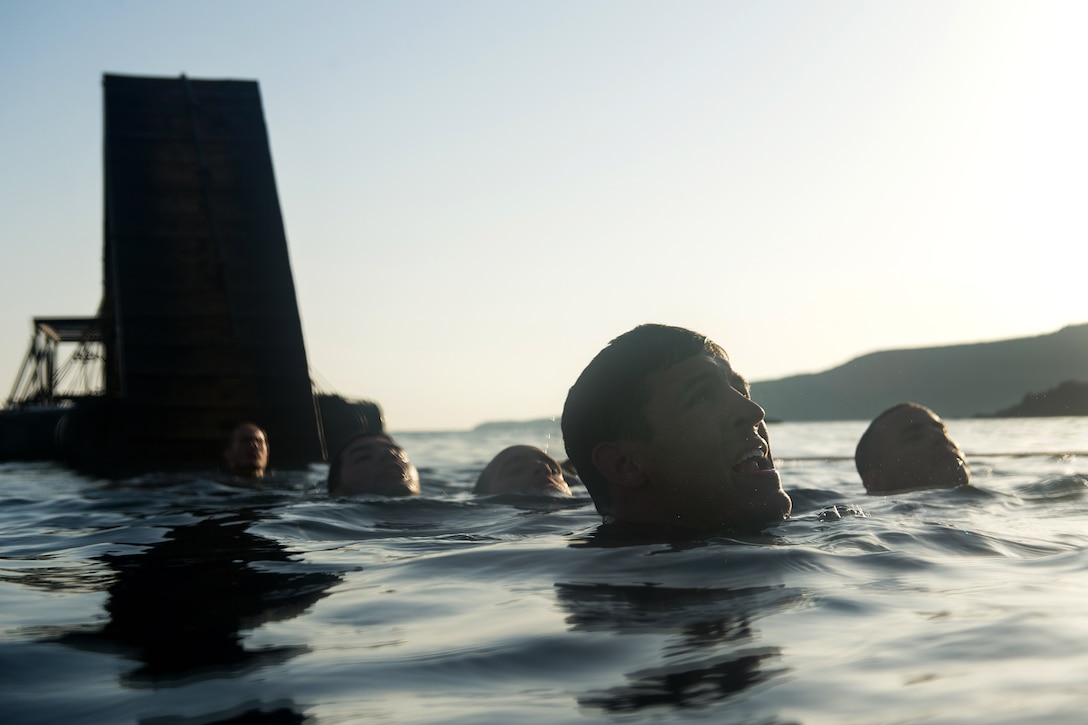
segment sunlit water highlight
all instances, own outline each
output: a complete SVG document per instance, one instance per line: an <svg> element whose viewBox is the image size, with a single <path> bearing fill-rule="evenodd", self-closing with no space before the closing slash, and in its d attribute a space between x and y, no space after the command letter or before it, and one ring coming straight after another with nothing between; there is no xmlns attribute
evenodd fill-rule
<svg viewBox="0 0 1088 725"><path fill-rule="evenodd" d="M558 427L397 435L422 473L424 496L405 500L331 500L323 495L324 466L279 475L265 492L234 490L208 480L153 476L119 483L91 480L50 464L0 464L0 710L6 723L357 723L729 722L734 723L1081 723L1088 706L1088 527L1088 418L950 421L950 430L971 457L975 489L866 498L849 457L865 423L773 424L772 443L795 507L793 520L746 539L716 538L684 545L595 546L591 535L600 521L582 488L574 500L474 497L470 490L485 461L509 443L531 443L563 456ZM841 520L820 515L832 505L847 513Z"/></svg>

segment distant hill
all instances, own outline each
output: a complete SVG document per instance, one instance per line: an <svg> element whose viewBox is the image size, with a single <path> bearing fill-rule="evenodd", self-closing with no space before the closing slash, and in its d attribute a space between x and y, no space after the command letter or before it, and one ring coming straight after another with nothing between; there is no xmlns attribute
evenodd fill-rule
<svg viewBox="0 0 1088 725"><path fill-rule="evenodd" d="M543 431L549 431L559 426L559 416L547 418L513 421L492 421L481 423L473 428L473 432L503 432L517 430L527 433L533 433Z"/></svg>
<svg viewBox="0 0 1088 725"><path fill-rule="evenodd" d="M1035 417L1080 416L1088 415L1088 383L1075 381L1065 381L1053 389L1040 393L1029 393L1016 405L998 411L991 417Z"/></svg>
<svg viewBox="0 0 1088 725"><path fill-rule="evenodd" d="M752 383L752 396L767 412L769 418L788 421L867 420L898 401L914 401L926 405L946 419L993 415L1011 409L1034 391L1052 391L1071 381L1088 381L1088 323L1066 327L1048 335L991 342L877 352L861 356L841 366L823 372ZM1088 414L1088 410L1077 408L1081 412L1066 412L1062 415Z"/></svg>

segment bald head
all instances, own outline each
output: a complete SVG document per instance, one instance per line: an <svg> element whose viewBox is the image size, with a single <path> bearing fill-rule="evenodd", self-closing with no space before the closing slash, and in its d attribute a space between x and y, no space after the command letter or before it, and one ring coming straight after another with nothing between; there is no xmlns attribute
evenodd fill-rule
<svg viewBox="0 0 1088 725"><path fill-rule="evenodd" d="M874 419L860 439L855 454L856 467L868 494L878 494L923 489L948 488L970 484L970 471L963 452L951 438L944 423L932 410L916 403L900 403L886 410Z"/></svg>
<svg viewBox="0 0 1088 725"><path fill-rule="evenodd" d="M474 492L480 494L521 493L534 493L564 496L572 495L559 463L541 449L527 445L515 445L504 449L489 462L478 479Z"/></svg>

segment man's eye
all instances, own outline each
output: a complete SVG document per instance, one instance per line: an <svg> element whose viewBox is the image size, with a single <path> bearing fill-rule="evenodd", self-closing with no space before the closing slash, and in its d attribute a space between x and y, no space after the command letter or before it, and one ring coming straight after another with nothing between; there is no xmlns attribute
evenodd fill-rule
<svg viewBox="0 0 1088 725"><path fill-rule="evenodd" d="M713 392L706 388L700 388L692 392L690 399L690 404L699 404L707 402L711 400L713 396Z"/></svg>

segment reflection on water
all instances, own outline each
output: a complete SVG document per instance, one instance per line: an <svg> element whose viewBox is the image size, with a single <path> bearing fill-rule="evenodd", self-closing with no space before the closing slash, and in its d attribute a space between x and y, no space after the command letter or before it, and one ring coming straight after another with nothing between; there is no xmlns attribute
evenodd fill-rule
<svg viewBox="0 0 1088 725"><path fill-rule="evenodd" d="M308 718L300 713L295 703L287 700L268 704L263 704L255 701L222 711L203 714L199 716L189 717L168 716L143 718L138 721L140 725L296 725L307 722Z"/></svg>
<svg viewBox="0 0 1088 725"><path fill-rule="evenodd" d="M298 645L247 649L242 632L272 621L297 617L323 596L341 577L328 572L300 570L295 560L279 542L254 534L247 529L258 519L255 510L241 510L208 515L192 523L171 528L162 541L137 554L101 557L116 573L105 607L110 619L94 638L123 645L131 656L142 664L124 680L128 686L183 684L197 679L231 677L262 666L284 661L308 650ZM74 644L89 645L88 637L74 637L67 640Z"/></svg>
<svg viewBox="0 0 1088 725"><path fill-rule="evenodd" d="M669 667L638 671L629 675L630 681L626 686L619 686L605 692L579 697L581 706L599 708L612 713L627 713L651 707L665 706L686 709L704 707L729 698L753 685L763 682L776 673L763 671L764 659L778 656L779 652L775 650L769 653L739 655L722 660L710 660L697 667L689 665L683 669Z"/></svg>
<svg viewBox="0 0 1088 725"><path fill-rule="evenodd" d="M581 706L621 714L654 707L699 708L723 701L754 686L765 683L789 670L780 661L781 649L761 644L752 622L759 617L797 604L803 595L780 586L733 589L676 588L647 585L636 586L597 584L556 584L558 601L569 614L566 620L572 631L603 631L623 635L666 634L660 665L652 667L641 666L625 674L625 683L579 696Z"/></svg>

